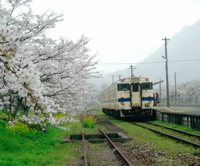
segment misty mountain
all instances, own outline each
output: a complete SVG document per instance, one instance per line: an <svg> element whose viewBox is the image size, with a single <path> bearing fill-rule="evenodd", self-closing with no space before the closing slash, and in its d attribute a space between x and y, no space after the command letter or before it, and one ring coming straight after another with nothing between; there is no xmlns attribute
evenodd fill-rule
<svg viewBox="0 0 200 166"><path fill-rule="evenodd" d="M183 27L181 31L176 34L172 37L170 39L167 43L168 68L169 78L169 83L172 84L174 83L174 73L177 73L176 78L178 83L186 82L191 80L200 79L200 20L194 24L190 26ZM152 78L154 83L160 80L158 79L166 80L165 71L165 59L161 56L165 56L165 48L164 43L162 47L161 47L140 63L134 66L134 76L140 76ZM116 75L122 75L121 78L130 77L131 73L130 68L125 70L119 71L109 74L103 78L96 81L91 79L91 81L100 87L103 83L112 84L112 75L115 75L114 79L117 81Z"/></svg>

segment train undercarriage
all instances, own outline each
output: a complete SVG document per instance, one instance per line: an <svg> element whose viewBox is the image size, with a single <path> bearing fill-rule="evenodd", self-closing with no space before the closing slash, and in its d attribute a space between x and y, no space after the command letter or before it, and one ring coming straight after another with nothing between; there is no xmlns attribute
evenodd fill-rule
<svg viewBox="0 0 200 166"><path fill-rule="evenodd" d="M139 108L131 110L121 110L107 109L103 108L102 111L106 114L110 116L112 116L116 118L116 119L127 118L138 119L149 118L147 117L151 118L153 114L153 113L152 109L139 109Z"/></svg>

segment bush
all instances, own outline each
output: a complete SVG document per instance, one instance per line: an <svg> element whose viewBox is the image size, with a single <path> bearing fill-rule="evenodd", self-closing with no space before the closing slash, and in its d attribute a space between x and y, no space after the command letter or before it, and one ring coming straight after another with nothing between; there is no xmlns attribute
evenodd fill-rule
<svg viewBox="0 0 200 166"><path fill-rule="evenodd" d="M97 119L93 118L95 117L90 115L88 116L84 116L82 117L83 123L82 121L83 125L82 124L83 128L92 128L92 130L95 126L95 122L96 124Z"/></svg>
<svg viewBox="0 0 200 166"><path fill-rule="evenodd" d="M28 125L25 124L20 122L16 122L15 124L7 124L7 128L8 134L10 134L14 136L21 136L19 135L30 137L28 136L33 135L38 132L38 131L33 128L29 129Z"/></svg>

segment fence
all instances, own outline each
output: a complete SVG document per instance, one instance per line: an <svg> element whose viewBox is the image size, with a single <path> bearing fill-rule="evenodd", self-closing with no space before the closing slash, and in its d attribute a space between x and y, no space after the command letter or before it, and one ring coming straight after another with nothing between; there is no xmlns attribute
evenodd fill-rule
<svg viewBox="0 0 200 166"><path fill-rule="evenodd" d="M176 98L170 98L170 106L174 106L187 107L200 107L200 97L195 97L191 98L180 98L174 99ZM167 99L161 99L160 104L162 106L166 106L167 104Z"/></svg>

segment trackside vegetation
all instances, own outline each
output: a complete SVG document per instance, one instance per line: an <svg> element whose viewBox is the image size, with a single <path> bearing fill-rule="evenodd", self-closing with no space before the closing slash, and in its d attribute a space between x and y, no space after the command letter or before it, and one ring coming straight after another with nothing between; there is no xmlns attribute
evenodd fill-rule
<svg viewBox="0 0 200 166"><path fill-rule="evenodd" d="M161 151L165 152L165 154L170 155L177 155L181 153L200 154L200 149L196 149L190 146L187 146L180 143L178 143L170 139L163 137L159 136L159 135L152 132L148 130L134 125L129 122L114 119L113 117L109 117L101 112L94 112L98 115L103 118L109 118L109 121L117 126L121 128L125 131L131 135L132 139L132 143L137 145L142 149L146 149L150 150Z"/></svg>
<svg viewBox="0 0 200 166"><path fill-rule="evenodd" d="M67 136L72 135L82 134L83 126L85 133L97 133L98 129L95 125L96 120L93 116L87 115L82 118L82 124L77 117L75 122L68 122L63 124L61 129L52 126L47 124L47 131L45 132L40 131L33 127L31 127L26 124L20 122L12 123L11 124L4 120L0 120L0 166L42 166L46 165L51 166L60 165L58 166L71 165L77 165L81 164L82 160L81 159L83 155L82 152L82 144L77 142L78 143L72 143L62 144L62 140ZM60 118L67 115L60 113L52 115L53 117ZM0 117L3 118L7 116L2 109L0 112ZM71 130L62 130L69 128Z"/></svg>
<svg viewBox="0 0 200 166"><path fill-rule="evenodd" d="M151 123L152 123L165 126L170 127L172 128L181 130L195 134L200 135L200 131L197 130L189 127L175 124L171 123L167 123L160 121L151 121Z"/></svg>
<svg viewBox="0 0 200 166"><path fill-rule="evenodd" d="M86 115L82 117L82 124L83 128L89 128L93 129L95 126L95 124L97 120L97 119L93 117L95 116L90 115Z"/></svg>
<svg viewBox="0 0 200 166"><path fill-rule="evenodd" d="M55 165L69 165L75 162L78 155L81 159L81 151L77 150L80 147L79 143L75 143L61 144L62 139L66 134L69 135L76 133L76 134L80 131L78 124L65 124L67 125L71 125L71 131L67 131L56 128L55 127L47 126L48 131L46 133L25 127L24 124L18 124L11 130L7 128L8 124L3 121L0 121L0 166L23 166L27 165L32 166Z"/></svg>
<svg viewBox="0 0 200 166"><path fill-rule="evenodd" d="M0 166L52 166L81 165L83 161L82 160L83 155L82 150L82 146L81 142L74 143L70 143L62 144L62 140L67 136L81 134L83 129L85 133L97 133L98 129L95 125L96 119L92 116L88 115L81 118L82 124L80 121L64 123L62 126L64 128L70 128L70 130L64 130L54 127L47 125L47 132L38 131L37 129L28 127L27 125L20 122L15 123L15 126L11 126L6 121L0 120ZM166 138L160 136L146 129L140 128L142 127L135 126L128 122L120 120L117 120L102 113L102 112L97 111L94 113L103 118L107 118L110 122L116 125L124 130L129 133L132 140L126 143L124 143L126 147L130 147L134 145L138 146L140 149L149 150L153 150L157 152L163 152L168 156L176 156L181 153L200 154L200 149L196 149L192 147L186 146ZM88 151L87 158L90 163L96 162L93 164L106 165L112 165L112 160L107 159L105 153L104 160L97 154L101 154L101 150L105 152L107 145L103 144L95 144L87 143L87 147ZM164 156L162 158L158 158L159 162L163 163L169 159ZM58 118L64 117L64 114L54 114ZM3 116L3 112L0 111L1 118ZM179 129L179 125L175 127ZM187 128L182 130L188 130ZM85 121L83 120L85 117Z"/></svg>

